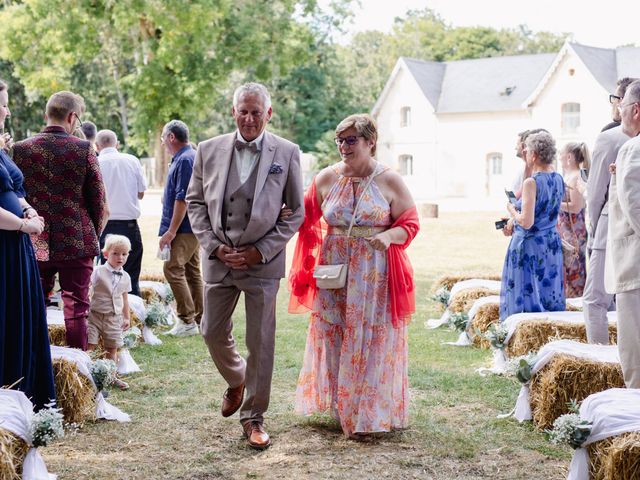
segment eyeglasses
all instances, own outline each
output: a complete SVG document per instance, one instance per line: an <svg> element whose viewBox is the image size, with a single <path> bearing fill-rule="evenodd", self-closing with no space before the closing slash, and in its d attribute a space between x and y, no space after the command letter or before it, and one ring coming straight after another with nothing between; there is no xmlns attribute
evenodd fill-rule
<svg viewBox="0 0 640 480"><path fill-rule="evenodd" d="M637 102L632 102L625 104L619 104L617 107L617 109L621 112L623 111L624 107L631 106L629 105L634 105L640 102L636 101Z"/></svg>
<svg viewBox="0 0 640 480"><path fill-rule="evenodd" d="M79 116L75 111L74 113L76 119L79 124L77 128L81 128L83 126L83 122L81 120Z"/></svg>
<svg viewBox="0 0 640 480"><path fill-rule="evenodd" d="M610 94L609 97L609 102L612 104L616 103L614 102L619 102L622 98L622 97L612 94Z"/></svg>
<svg viewBox="0 0 640 480"><path fill-rule="evenodd" d="M337 146L341 146L344 142L345 143L350 146L354 145L358 142L358 138L363 137L360 135L351 135L343 138L341 137L335 137L335 142Z"/></svg>

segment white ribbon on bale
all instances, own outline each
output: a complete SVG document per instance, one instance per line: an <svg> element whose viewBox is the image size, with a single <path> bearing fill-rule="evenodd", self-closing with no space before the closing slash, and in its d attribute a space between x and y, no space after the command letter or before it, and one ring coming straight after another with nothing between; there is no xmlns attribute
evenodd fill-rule
<svg viewBox="0 0 640 480"><path fill-rule="evenodd" d="M144 300L138 296L130 294L129 297L129 306L140 320L142 323L142 336L145 344L152 345L161 345L162 342L149 327L146 326L145 321L147 314L146 306ZM156 284L160 285L165 296L167 295L165 286L160 282L142 281L140 286L141 288L147 284ZM160 287L152 287L149 285L150 288L154 288L155 289Z"/></svg>
<svg viewBox="0 0 640 480"><path fill-rule="evenodd" d="M23 462L22 469L22 480L55 480L58 476L48 473L45 463L37 449L33 445L33 440L31 436L31 425L33 417L33 405L23 392L6 389L0 389L0 428L8 431L20 438L30 447Z"/></svg>
<svg viewBox="0 0 640 480"><path fill-rule="evenodd" d="M617 345L600 345L583 343L572 340L558 340L547 344L540 349L537 356L536 362L532 367L531 374L534 375L550 362L555 355L564 354L593 361L605 363L620 363L619 355ZM521 389L516 403L514 417L521 422L532 419L532 413L530 404L529 385L523 385Z"/></svg>
<svg viewBox="0 0 640 480"><path fill-rule="evenodd" d="M128 349L124 348L119 350L118 355L117 372L121 375L126 375L134 373L141 372L142 370L132 356Z"/></svg>
<svg viewBox="0 0 640 480"><path fill-rule="evenodd" d="M489 304L499 304L500 300L500 296L496 295L491 295L486 297L481 297L475 300L468 312L468 322L466 331L461 332L456 342L443 342L447 345L462 346L470 346L474 344L472 340L476 333L470 330L474 317L476 316L480 307Z"/></svg>
<svg viewBox="0 0 640 480"><path fill-rule="evenodd" d="M47 308L46 312L47 320L47 325L65 325L64 318L64 314L62 310L55 308Z"/></svg>
<svg viewBox="0 0 640 480"><path fill-rule="evenodd" d="M492 291L500 291L501 282L496 280L476 279L468 279L455 283L452 287L449 298L453 298L457 294L466 289L486 288ZM425 327L429 329L434 329L442 326L448 324L450 317L450 313L447 307L443 313L440 319L428 319L425 323ZM464 343L456 343L458 345L464 345ZM471 321L471 313L468 314Z"/></svg>
<svg viewBox="0 0 640 480"><path fill-rule="evenodd" d="M90 371L91 359L87 353L82 350L64 347L51 346L51 355L53 360L58 359L64 359L74 363L81 374L88 378L96 391L96 419L114 420L120 422L128 422L131 420L129 415L122 411L118 408L106 401L101 392L98 392Z"/></svg>
<svg viewBox="0 0 640 480"><path fill-rule="evenodd" d="M591 432L582 446L574 452L567 480L589 480L589 456L588 451L585 447L590 444L611 437L634 431L640 431L640 389L633 389L615 388L592 394L582 402L579 412L580 418L592 423Z"/></svg>

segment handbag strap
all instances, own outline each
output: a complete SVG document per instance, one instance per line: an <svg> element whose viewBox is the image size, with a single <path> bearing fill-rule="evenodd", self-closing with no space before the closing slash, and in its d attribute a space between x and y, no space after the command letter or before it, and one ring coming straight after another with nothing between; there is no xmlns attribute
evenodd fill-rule
<svg viewBox="0 0 640 480"><path fill-rule="evenodd" d="M376 175L377 167L376 163L376 167L370 176L365 185L359 197L354 209L352 217L346 236L349 237L353 228L356 216L356 213L358 209L366 191L370 185L373 179Z"/></svg>

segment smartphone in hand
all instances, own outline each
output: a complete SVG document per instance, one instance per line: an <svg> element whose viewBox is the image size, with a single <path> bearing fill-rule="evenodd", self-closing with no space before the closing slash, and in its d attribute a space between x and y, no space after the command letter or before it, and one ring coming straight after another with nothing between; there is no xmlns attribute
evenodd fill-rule
<svg viewBox="0 0 640 480"><path fill-rule="evenodd" d="M495 226L496 230L502 230L507 224L508 223L508 219L502 219L500 220L495 222Z"/></svg>
<svg viewBox="0 0 640 480"><path fill-rule="evenodd" d="M514 192L505 189L505 193L508 199L511 204L516 205L517 199Z"/></svg>
<svg viewBox="0 0 640 480"><path fill-rule="evenodd" d="M587 182L588 180L588 170L585 168L581 168L580 171L580 175L583 182Z"/></svg>

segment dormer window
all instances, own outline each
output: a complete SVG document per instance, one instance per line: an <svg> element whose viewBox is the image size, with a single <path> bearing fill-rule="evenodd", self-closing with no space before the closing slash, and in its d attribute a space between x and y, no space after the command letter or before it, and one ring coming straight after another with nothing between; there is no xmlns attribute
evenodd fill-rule
<svg viewBox="0 0 640 480"><path fill-rule="evenodd" d="M407 127L411 125L411 107L407 106L401 108L401 127Z"/></svg>
<svg viewBox="0 0 640 480"><path fill-rule="evenodd" d="M566 103L561 106L561 128L562 134L573 134L578 133L580 125L580 103Z"/></svg>

